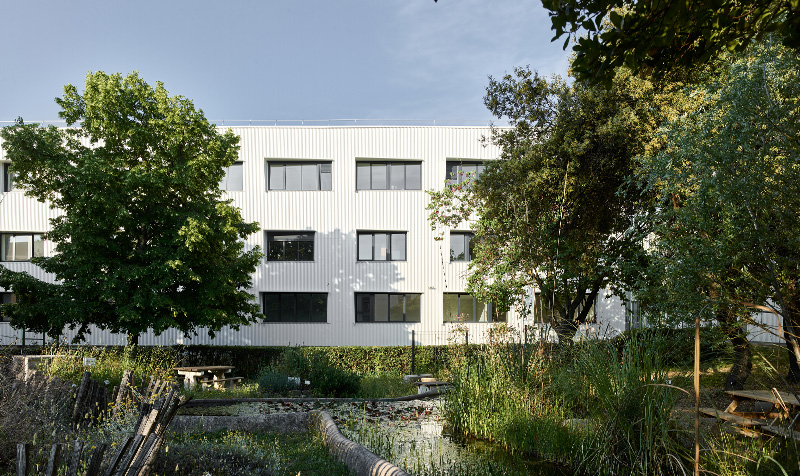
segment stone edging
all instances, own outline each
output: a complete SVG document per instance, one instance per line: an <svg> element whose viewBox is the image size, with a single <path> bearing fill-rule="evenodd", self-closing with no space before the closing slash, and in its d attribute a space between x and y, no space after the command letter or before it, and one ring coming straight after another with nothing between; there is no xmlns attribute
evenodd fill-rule
<svg viewBox="0 0 800 476"><path fill-rule="evenodd" d="M323 441L329 452L346 465L357 476L411 476L395 465L371 452L366 448L348 439L341 432L328 412L316 411L307 412L240 416L193 416L181 415L175 416L170 425L169 430L178 432L195 431L211 432L225 429L252 432L298 433L308 431L317 431L321 434Z"/></svg>

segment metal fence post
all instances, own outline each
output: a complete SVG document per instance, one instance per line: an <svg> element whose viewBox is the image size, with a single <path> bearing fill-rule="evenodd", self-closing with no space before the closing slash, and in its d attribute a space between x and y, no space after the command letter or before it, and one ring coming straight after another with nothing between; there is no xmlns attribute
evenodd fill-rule
<svg viewBox="0 0 800 476"><path fill-rule="evenodd" d="M414 375L416 374L415 369L415 330L412 330L411 335L411 356L412 360L411 363L411 374Z"/></svg>

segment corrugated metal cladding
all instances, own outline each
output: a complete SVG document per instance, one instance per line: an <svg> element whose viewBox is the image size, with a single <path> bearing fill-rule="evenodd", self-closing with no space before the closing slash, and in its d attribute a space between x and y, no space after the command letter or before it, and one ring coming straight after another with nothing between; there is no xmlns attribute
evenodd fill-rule
<svg viewBox="0 0 800 476"><path fill-rule="evenodd" d="M263 292L315 292L328 294L327 323L256 323L236 330L224 329L212 340L203 333L190 339L173 330L158 336L150 334L139 337L144 345L186 343L232 345L409 345L412 331L421 344L442 344L452 337L451 326L443 323L443 292L464 292L467 263L449 262L449 236L438 242L427 221L429 198L425 190L441 188L445 180L447 160L489 161L499 158L500 149L481 140L491 133L486 127L267 127L230 127L241 139L240 159L243 163L243 191L227 192L247 220L260 223L261 231L249 237L248 246L265 246L265 231L313 231L315 235L314 262L262 262L255 272L252 293L259 298ZM413 293L421 295L421 323L355 323L355 296L356 292L389 293ZM268 191L267 168L268 161L322 161L332 163L332 186L330 191ZM421 190L356 190L356 163L369 160L421 162ZM0 203L0 232L43 232L56 212L16 191L3 194ZM405 231L407 242L407 261L387 262L357 261L357 232L362 231ZM618 299L599 299L598 308L599 323L593 329L624 330L624 309ZM94 329L88 342L99 344L123 344L126 337ZM489 325L484 323L469 323L470 342L482 342ZM9 343L21 334L0 322L0 342ZM45 280L43 273L30 263L2 263L15 269L24 269ZM517 312L510 312L508 323L520 329L527 324ZM46 253L53 253L52 244L47 244ZM66 331L64 337L71 338L74 332ZM457 229L468 230L465 223Z"/></svg>

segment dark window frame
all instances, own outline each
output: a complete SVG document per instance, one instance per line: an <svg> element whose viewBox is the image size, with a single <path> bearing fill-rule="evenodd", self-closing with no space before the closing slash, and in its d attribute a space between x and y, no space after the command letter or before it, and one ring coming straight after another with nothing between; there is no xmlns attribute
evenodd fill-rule
<svg viewBox="0 0 800 476"><path fill-rule="evenodd" d="M422 190L422 161L401 161L361 160L356 162L356 191L371 191L375 190L382 191L405 191ZM383 188L375 188L373 182L374 175L373 166L386 166L385 182L386 186ZM409 188L408 171L408 166L418 166L419 175L418 180L418 187L414 188ZM392 184L398 178L392 176L397 172L392 172L393 168L402 165L403 167L403 188L392 188ZM359 178L359 167L369 166L369 184L364 184Z"/></svg>
<svg viewBox="0 0 800 476"><path fill-rule="evenodd" d="M262 292L261 296L262 312L264 315L263 323L327 323L328 311L328 293L300 292ZM323 299L322 307L324 308L324 320L315 319L314 297ZM268 301L269 297L277 297L277 306L278 314L277 318L271 318L272 313L267 310ZM298 304L298 296L308 297L308 303L307 314ZM284 313L290 303L292 311L290 316ZM291 303L288 300L291 295Z"/></svg>
<svg viewBox="0 0 800 476"><path fill-rule="evenodd" d="M14 188L14 173L10 172L10 163L6 162L2 162L2 175L0 175L0 191L5 192L11 192Z"/></svg>
<svg viewBox="0 0 800 476"><path fill-rule="evenodd" d="M297 191L332 191L332 161L280 160L266 160L266 190L270 192ZM300 167L300 188L286 189L286 166L296 166ZM302 166L316 166L316 188L303 188ZM283 166L282 182L281 187L273 188L273 171L272 166ZM322 174L328 174L327 178Z"/></svg>
<svg viewBox="0 0 800 476"><path fill-rule="evenodd" d="M265 257L267 262L311 262L315 261L315 251L316 232L312 231L293 231L271 230L265 232ZM275 239L281 237L293 237L297 236L301 238L295 240L283 239ZM302 248L301 243L310 243L310 250ZM303 252L310 255L311 259L301 259ZM296 243L295 250L289 247L288 243ZM296 252L296 256L287 258L287 253L293 253ZM280 258L274 258L279 254Z"/></svg>
<svg viewBox="0 0 800 476"><path fill-rule="evenodd" d="M357 240L356 244L357 252L357 261L364 262L400 262L408 260L408 232L388 231L357 231ZM386 235L388 244L387 251L387 259L376 259L375 246L375 235ZM361 254L361 242L362 236L371 236L372 250L370 259L362 259ZM394 250L394 242L393 237L396 235L403 235L403 241L402 259L394 259L393 255L397 255L399 250Z"/></svg>
<svg viewBox="0 0 800 476"><path fill-rule="evenodd" d="M464 172L462 168L466 165L476 167L475 175L473 179L479 177L484 171L486 165L484 161L470 160L450 160L446 162L446 181L450 184L458 184L464 182L470 172ZM453 173L453 168L458 169Z"/></svg>
<svg viewBox="0 0 800 476"><path fill-rule="evenodd" d="M421 323L421 293L396 293L364 292L354 292L355 304L355 323L380 324L403 323ZM386 296L386 319L382 319L376 320L376 296ZM392 319L392 297L402 296L402 320ZM417 299L417 320L409 320L409 315L408 306L415 303L409 303L408 296L415 296ZM365 310L363 297L371 297L370 304ZM413 319L413 314L410 318Z"/></svg>
<svg viewBox="0 0 800 476"><path fill-rule="evenodd" d="M244 172L243 161L237 161L225 168L225 174L221 180L219 184L220 190L227 191L244 191ZM241 182L241 188L230 188L229 184L231 168L238 167L240 168Z"/></svg>
<svg viewBox="0 0 800 476"><path fill-rule="evenodd" d="M475 297L469 293L447 292L443 294L442 302L443 316L443 324L462 322L467 323L478 323L485 324L497 322L507 322L508 318L507 313L496 314L495 310L495 306L492 302L487 303L480 301ZM444 312L445 308L445 301L447 296L457 296L457 316L465 314L461 309L461 296L469 296L473 302L471 313L472 319L463 321L455 320L447 320ZM477 310L479 301L486 307L487 321L481 321L477 320Z"/></svg>
<svg viewBox="0 0 800 476"><path fill-rule="evenodd" d="M0 292L0 305L5 304L9 304L17 302L16 296L10 292ZM0 308L0 322L10 322L10 319L5 316L2 311L2 308Z"/></svg>
<svg viewBox="0 0 800 476"><path fill-rule="evenodd" d="M42 237L43 233L31 232L5 232L0 234L0 262L29 262L34 257L40 257L44 256L44 246L43 244L44 240ZM17 259L6 259L6 254L7 254L5 246L6 242L5 237L9 235L14 236L26 236L31 237L30 246L30 256L26 259L19 260ZM42 243L42 248L39 254L36 253L36 238L37 236Z"/></svg>
<svg viewBox="0 0 800 476"><path fill-rule="evenodd" d="M468 262L472 260L474 255L474 233L470 232L457 232L450 231L450 262ZM462 260L454 256L453 245L453 238L460 238L463 242L463 247L464 251Z"/></svg>

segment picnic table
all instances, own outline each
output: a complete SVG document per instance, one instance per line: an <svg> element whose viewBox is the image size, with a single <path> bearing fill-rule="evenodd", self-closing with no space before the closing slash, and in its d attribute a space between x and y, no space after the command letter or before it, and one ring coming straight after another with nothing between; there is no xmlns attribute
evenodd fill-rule
<svg viewBox="0 0 800 476"><path fill-rule="evenodd" d="M731 398L731 402L724 411L719 411L713 408L700 408L702 413L727 421L733 422L740 426L756 429L765 432L800 439L800 416L800 403L794 395L787 392L782 392L774 388L770 390L735 390L726 392ZM775 424L779 421L783 422L787 421L791 424L779 426Z"/></svg>
<svg viewBox="0 0 800 476"><path fill-rule="evenodd" d="M184 378L184 387L190 390L199 384L211 381L215 388L221 388L226 381L231 380L225 378L225 374L231 372L234 367L226 365L215 365L213 366L195 366L177 367L173 368L178 374ZM233 379L241 380L240 376Z"/></svg>

